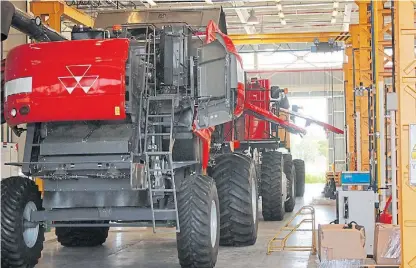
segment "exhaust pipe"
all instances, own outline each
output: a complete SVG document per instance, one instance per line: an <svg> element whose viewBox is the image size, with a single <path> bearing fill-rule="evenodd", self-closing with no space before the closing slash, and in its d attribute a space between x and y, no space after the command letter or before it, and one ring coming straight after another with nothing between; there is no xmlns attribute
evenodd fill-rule
<svg viewBox="0 0 416 268"><path fill-rule="evenodd" d="M1 42L7 39L11 27L12 27L37 41L43 42L58 41L62 41L67 40L66 38L57 32L45 25L43 25L40 21L38 26L35 21L35 17L28 14L15 7L13 4L8 1L3 1L1 7Z"/></svg>

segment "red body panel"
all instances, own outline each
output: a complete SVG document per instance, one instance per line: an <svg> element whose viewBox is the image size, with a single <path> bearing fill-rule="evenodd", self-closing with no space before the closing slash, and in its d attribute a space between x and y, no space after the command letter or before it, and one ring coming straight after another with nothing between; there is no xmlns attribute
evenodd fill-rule
<svg viewBox="0 0 416 268"><path fill-rule="evenodd" d="M23 45L15 48L9 52L6 63L5 81L13 85L13 80L20 78L26 79L31 77L31 90L22 90L15 86L9 88L4 112L8 125L37 122L84 120L112 120L125 118L125 65L128 55L128 48L129 44L127 39L112 39L110 40L85 40L44 43ZM18 110L23 106L27 106L29 111L27 115L23 115L18 112L15 118L10 115L12 109ZM13 90L14 94L9 95Z"/></svg>
<svg viewBox="0 0 416 268"><path fill-rule="evenodd" d="M305 135L306 134L306 130L294 124L284 120L280 118L270 111L269 110L265 110L260 108L255 105L246 102L245 105L245 110L246 112L256 116L256 117L269 122L277 124L286 129L292 133L297 134L301 134Z"/></svg>
<svg viewBox="0 0 416 268"><path fill-rule="evenodd" d="M270 110L270 81L267 79L263 79L256 81L259 83L253 83L248 86L246 93L246 102L254 105L262 109L266 110ZM264 140L270 138L270 123L264 120L258 118L248 113L245 117L245 123L244 140Z"/></svg>

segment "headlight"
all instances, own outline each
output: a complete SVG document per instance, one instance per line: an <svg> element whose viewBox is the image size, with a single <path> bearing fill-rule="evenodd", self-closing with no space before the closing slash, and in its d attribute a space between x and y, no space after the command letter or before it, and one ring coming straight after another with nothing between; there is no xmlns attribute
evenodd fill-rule
<svg viewBox="0 0 416 268"><path fill-rule="evenodd" d="M11 116L14 117L17 115L17 110L13 108L10 112Z"/></svg>

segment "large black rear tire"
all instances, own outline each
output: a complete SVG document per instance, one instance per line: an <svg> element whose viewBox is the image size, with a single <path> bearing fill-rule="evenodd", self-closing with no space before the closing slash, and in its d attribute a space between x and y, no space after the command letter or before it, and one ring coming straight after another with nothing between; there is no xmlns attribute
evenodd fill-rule
<svg viewBox="0 0 416 268"><path fill-rule="evenodd" d="M30 179L22 177L10 177L1 181L1 225L1 267L14 268L29 267L33 267L37 264L43 250L44 232L43 226L39 225L25 227L25 223L29 218L31 211L42 210L42 202L41 195L36 184Z"/></svg>
<svg viewBox="0 0 416 268"><path fill-rule="evenodd" d="M94 247L102 245L106 240L108 236L109 227L56 227L55 232L58 241L62 246L69 247ZM91 222L71 222L74 223L93 223ZM98 222L101 223L109 223L107 222Z"/></svg>
<svg viewBox="0 0 416 268"><path fill-rule="evenodd" d="M261 180L262 204L262 211L263 217L265 221L279 221L283 220L285 212L283 196L282 180L283 178L283 160L282 153L275 151L270 151L268 152L263 152L262 155Z"/></svg>
<svg viewBox="0 0 416 268"><path fill-rule="evenodd" d="M296 181L295 179L296 189L296 196L298 197L302 197L304 196L305 188L305 164L303 160L299 159L294 159L293 162L294 167L295 165Z"/></svg>
<svg viewBox="0 0 416 268"><path fill-rule="evenodd" d="M216 264L219 246L220 228L220 209L216 186L214 181L210 176L194 175L182 180L179 189L177 197L178 205L179 221L180 231L177 235L177 248L179 261L182 268L212 268Z"/></svg>
<svg viewBox="0 0 416 268"><path fill-rule="evenodd" d="M221 214L220 245L225 246L247 246L255 244L257 239L258 223L258 200L257 177L257 173L254 160L244 155L233 153L235 154L225 154L220 156L215 159L216 164L213 170L213 177L216 182L220 203Z"/></svg>

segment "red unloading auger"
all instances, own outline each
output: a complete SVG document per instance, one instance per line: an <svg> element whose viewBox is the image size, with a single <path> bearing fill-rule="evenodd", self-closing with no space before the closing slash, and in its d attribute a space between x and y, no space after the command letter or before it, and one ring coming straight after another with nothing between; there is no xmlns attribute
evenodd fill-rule
<svg viewBox="0 0 416 268"><path fill-rule="evenodd" d="M327 131L336 133L337 134L344 134L344 131L338 128L334 127L334 126L318 120L310 116L305 115L297 112L291 111L287 109L279 108L279 112L280 111L287 114L292 115L297 117L302 118L306 120L306 126L309 126L310 124L314 124L318 125L322 127Z"/></svg>

